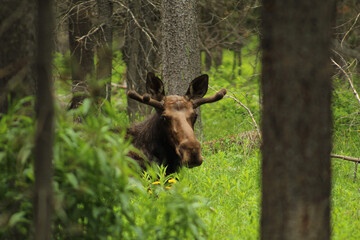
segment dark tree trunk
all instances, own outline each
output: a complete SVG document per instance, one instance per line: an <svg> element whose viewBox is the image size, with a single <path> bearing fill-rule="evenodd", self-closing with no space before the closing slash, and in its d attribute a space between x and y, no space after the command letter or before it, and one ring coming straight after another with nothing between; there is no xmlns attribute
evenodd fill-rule
<svg viewBox="0 0 360 240"><path fill-rule="evenodd" d="M218 45L218 46L215 47L215 52L214 50L215 56L214 60L215 66L217 68L223 64L223 51L222 47ZM219 39L219 36L218 37Z"/></svg>
<svg viewBox="0 0 360 240"><path fill-rule="evenodd" d="M52 167L54 128L54 115L53 86L51 70L53 42L53 18L52 11L53 5L51 0L47 1L38 0L38 42L36 64L37 62L38 82L36 112L36 118L37 122L35 144L35 161L34 165L35 179L35 185L34 202L35 210L34 214L35 236L36 240L51 240L51 213L53 208L52 199Z"/></svg>
<svg viewBox="0 0 360 240"><path fill-rule="evenodd" d="M332 20L335 12L335 1L331 0L309 1L311 0L297 1L278 0L273 2L263 1L262 36L263 55L262 60L262 75L261 79L263 98L262 133L263 138L262 155L262 200L261 239L330 239L330 168L331 134L332 123L330 106L331 102L331 70L329 58L330 50Z"/></svg>
<svg viewBox="0 0 360 240"><path fill-rule="evenodd" d="M134 90L141 94L145 94L145 87L147 72L158 72L159 62L159 56L157 39L160 26L160 14L158 10L146 0L128 0L127 3L128 10L125 43L123 50L123 57L127 66L127 70L126 74L128 90ZM132 99L128 98L128 112L130 120L133 122L139 117L143 117L150 114L151 108Z"/></svg>
<svg viewBox="0 0 360 240"><path fill-rule="evenodd" d="M20 99L26 96L35 94L36 86L36 72L34 66L34 57L36 50L36 22L36 1L32 0L27 1L15 0L1 1L0 14L1 23L0 34L0 113L7 113L9 104L8 100L10 95L11 101Z"/></svg>
<svg viewBox="0 0 360 240"><path fill-rule="evenodd" d="M238 75L241 75L242 73L241 69L242 63L242 47L241 44L238 48L237 52L236 50L237 67L239 67L238 71Z"/></svg>
<svg viewBox="0 0 360 240"><path fill-rule="evenodd" d="M88 86L87 81L92 79L94 68L94 63L93 36L89 35L92 25L90 17L91 17L91 10L90 6L91 2L84 2L80 0L74 0L69 2L69 8L72 8L69 19L69 42L71 57L72 90L73 97L71 101L70 108L75 108L79 107L88 94Z"/></svg>
<svg viewBox="0 0 360 240"><path fill-rule="evenodd" d="M111 0L97 0L99 24L101 25L101 29L99 31L99 39L97 51L97 80L103 80L106 82L102 88L100 96L110 102L111 100L111 86L112 64L112 49L113 29L112 16L113 8L113 4Z"/></svg>
<svg viewBox="0 0 360 240"><path fill-rule="evenodd" d="M204 51L205 53L205 71L209 71L211 70L212 62L212 57L209 51Z"/></svg>
<svg viewBox="0 0 360 240"><path fill-rule="evenodd" d="M235 50L233 52L233 64L232 69L233 75L235 74L241 75L242 72L240 66L241 68L242 62L242 46L240 46ZM238 67L238 72L236 73L235 72Z"/></svg>

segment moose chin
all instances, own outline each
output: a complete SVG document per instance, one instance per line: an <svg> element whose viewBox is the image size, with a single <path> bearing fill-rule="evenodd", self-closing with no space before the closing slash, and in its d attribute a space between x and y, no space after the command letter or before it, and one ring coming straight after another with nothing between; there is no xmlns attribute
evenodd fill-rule
<svg viewBox="0 0 360 240"><path fill-rule="evenodd" d="M131 151L128 155L137 161L142 168L145 168L146 162L150 163L155 162L158 164L162 164L167 167L166 173L169 174L176 172L180 167L184 166L190 168L200 166L203 161L201 154L201 146L194 133L194 126L197 119L196 108L203 104L215 102L222 99L226 93L226 89L222 89L211 97L203 98L208 89L208 75L202 75L196 78L191 82L185 95L184 96L174 95L165 96L164 85L162 81L152 73L148 73L146 81L146 94L141 95L132 90L128 91L128 96L133 99L147 105L154 107L156 111L146 120L142 122L134 124L128 129L126 137L131 139L133 145L143 153L143 156Z"/></svg>

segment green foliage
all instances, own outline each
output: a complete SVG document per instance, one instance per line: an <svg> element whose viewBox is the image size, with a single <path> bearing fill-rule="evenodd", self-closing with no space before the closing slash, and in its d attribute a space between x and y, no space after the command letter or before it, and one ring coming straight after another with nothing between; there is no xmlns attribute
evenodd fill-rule
<svg viewBox="0 0 360 240"><path fill-rule="evenodd" d="M123 115L114 110L106 101L100 110L88 98L80 109L68 112L58 110L56 126L53 166L54 209L53 226L53 233L54 239L184 239L201 239L204 233L203 224L195 211L199 206L199 201L191 196L182 194L182 187L174 187L169 190L165 186L154 190L150 193L146 190L153 180L149 175L139 176L140 170L135 162L125 155L131 148L128 142L124 140L125 127L120 124L123 120ZM0 206L0 239L31 239L33 232L32 220L33 214L32 192L34 185L33 157L32 153L34 134L34 119L23 114L21 103L11 108L9 115L2 116L0 123L1 136L0 141L0 168L1 180L0 195L2 196ZM163 169L155 169L155 178L167 182L171 176L165 177ZM73 116L81 117L81 123L73 123Z"/></svg>

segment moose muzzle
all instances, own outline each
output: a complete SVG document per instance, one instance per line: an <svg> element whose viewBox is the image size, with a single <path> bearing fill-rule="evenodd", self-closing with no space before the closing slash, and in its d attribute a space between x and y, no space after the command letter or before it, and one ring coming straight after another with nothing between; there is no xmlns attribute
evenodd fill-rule
<svg viewBox="0 0 360 240"><path fill-rule="evenodd" d="M199 141L196 140L192 141L186 140L181 143L177 149L178 154L181 158L181 165L185 166L189 168L196 167L201 165L203 161L203 159L201 155L201 146Z"/></svg>

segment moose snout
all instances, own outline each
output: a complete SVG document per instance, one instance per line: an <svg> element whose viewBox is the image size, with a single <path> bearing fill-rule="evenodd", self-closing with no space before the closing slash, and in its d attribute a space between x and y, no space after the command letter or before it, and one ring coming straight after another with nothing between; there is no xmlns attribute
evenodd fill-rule
<svg viewBox="0 0 360 240"><path fill-rule="evenodd" d="M201 165L203 161L201 154L200 142L196 140L197 141L189 141L187 140L182 142L179 146L178 151L181 158L182 165L186 166L189 168L196 167Z"/></svg>

